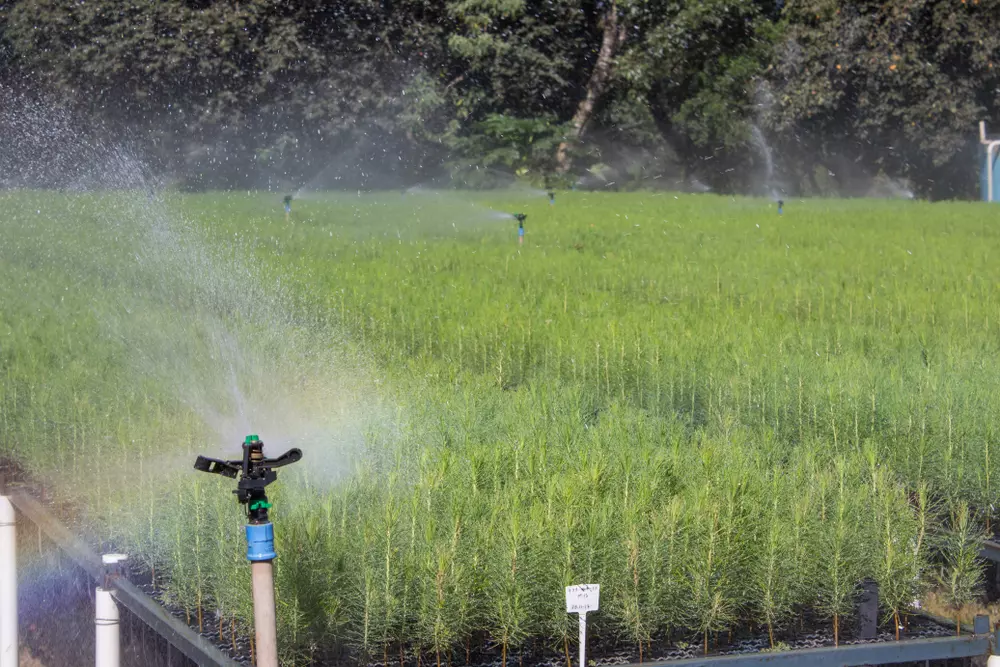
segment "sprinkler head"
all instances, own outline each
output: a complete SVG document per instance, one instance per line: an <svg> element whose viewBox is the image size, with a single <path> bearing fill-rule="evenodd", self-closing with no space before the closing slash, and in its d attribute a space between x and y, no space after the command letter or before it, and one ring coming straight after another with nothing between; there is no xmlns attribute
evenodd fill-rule
<svg viewBox="0 0 1000 667"><path fill-rule="evenodd" d="M224 460L198 456L194 465L195 469L204 472L217 474L230 478L238 478L237 489L233 491L239 503L247 506L248 516L252 523L267 522L267 509L271 506L266 497L265 487L277 479L277 475L274 469L297 462L302 458L301 450L294 448L275 458L271 459L264 456L263 443L256 434L247 435L242 445L243 455L240 460Z"/></svg>
<svg viewBox="0 0 1000 667"><path fill-rule="evenodd" d="M783 210L783 200L778 200L777 205L778 203L778 211L779 215L782 214Z"/></svg>
<svg viewBox="0 0 1000 667"><path fill-rule="evenodd" d="M515 215L514 213L514 217L521 225L526 220L527 216L526 214L520 213L516 213Z"/></svg>
<svg viewBox="0 0 1000 667"><path fill-rule="evenodd" d="M286 195L283 199L284 204L286 205L290 205L293 198L293 195Z"/></svg>

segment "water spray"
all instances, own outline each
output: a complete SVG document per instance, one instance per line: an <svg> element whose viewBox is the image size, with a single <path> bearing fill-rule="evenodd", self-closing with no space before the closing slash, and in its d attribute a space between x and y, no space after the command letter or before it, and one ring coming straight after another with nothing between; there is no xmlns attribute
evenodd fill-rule
<svg viewBox="0 0 1000 667"><path fill-rule="evenodd" d="M247 559L251 562L257 667L278 667L275 606L272 562L275 557L273 526L268 517L268 511L271 507L266 495L266 486L278 479L274 469L297 462L302 458L301 450L294 448L273 459L264 457L263 442L255 435L247 435L242 446L243 455L241 460L221 460L198 455L194 466L196 470L238 479L237 489L233 491L239 503L246 505L248 520L246 527Z"/></svg>

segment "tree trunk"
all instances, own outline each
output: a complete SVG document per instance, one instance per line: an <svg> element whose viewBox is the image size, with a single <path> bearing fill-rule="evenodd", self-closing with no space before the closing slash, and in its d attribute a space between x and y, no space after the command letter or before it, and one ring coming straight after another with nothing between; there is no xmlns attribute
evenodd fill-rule
<svg viewBox="0 0 1000 667"><path fill-rule="evenodd" d="M568 149L571 143L580 139L599 99L605 88L612 72L612 61L620 45L624 39L624 30L618 23L616 0L611 0L603 20L603 34L601 47L595 64L588 81L584 99L580 102L572 120L569 134L557 149L556 161L559 173L566 173L570 167Z"/></svg>

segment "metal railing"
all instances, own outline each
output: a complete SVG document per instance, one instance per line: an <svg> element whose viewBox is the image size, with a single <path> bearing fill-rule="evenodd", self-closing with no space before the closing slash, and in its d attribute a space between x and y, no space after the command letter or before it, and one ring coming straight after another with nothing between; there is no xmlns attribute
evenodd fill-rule
<svg viewBox="0 0 1000 667"><path fill-rule="evenodd" d="M990 655L995 637L989 634L957 637L917 639L834 647L828 647L716 657L697 658L645 663L641 667L844 667L932 661ZM640 667L639 665L626 665L625 667Z"/></svg>
<svg viewBox="0 0 1000 667"><path fill-rule="evenodd" d="M114 583L112 595L116 601L126 607L132 614L191 660L200 666L239 667L239 663L179 619L171 615L165 608L135 585L125 579L117 578ZM42 504L25 492L15 489L8 489L7 496L14 507L27 519L36 525L52 542L89 576L100 584L104 581L106 572L102 558L71 532Z"/></svg>

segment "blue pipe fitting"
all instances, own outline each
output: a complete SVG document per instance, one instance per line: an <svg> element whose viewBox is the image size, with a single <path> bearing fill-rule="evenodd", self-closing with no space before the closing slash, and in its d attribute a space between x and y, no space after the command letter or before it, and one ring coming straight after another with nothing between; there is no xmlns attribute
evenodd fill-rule
<svg viewBox="0 0 1000 667"><path fill-rule="evenodd" d="M277 557L274 547L274 537L273 524L269 522L261 524L246 524L247 551L247 559L252 562L272 560Z"/></svg>

